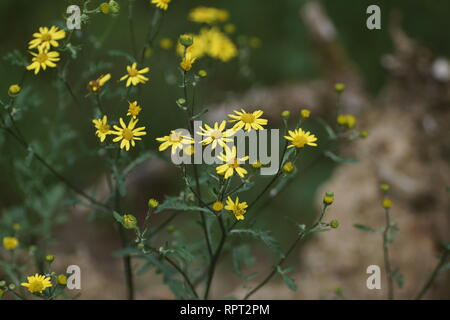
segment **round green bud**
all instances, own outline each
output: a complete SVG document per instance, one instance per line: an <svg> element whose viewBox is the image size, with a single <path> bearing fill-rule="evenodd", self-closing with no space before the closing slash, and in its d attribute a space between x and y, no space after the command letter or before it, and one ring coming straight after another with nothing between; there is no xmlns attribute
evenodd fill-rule
<svg viewBox="0 0 450 320"><path fill-rule="evenodd" d="M182 46L187 47L191 46L193 43L193 38L192 36L187 34L184 34L179 37L179 42Z"/></svg>
<svg viewBox="0 0 450 320"><path fill-rule="evenodd" d="M115 14L119 13L120 9L120 5L115 1L114 0L110 0L109 2L109 6L112 13Z"/></svg>
<svg viewBox="0 0 450 320"><path fill-rule="evenodd" d="M16 285L12 283L11 284L10 283L8 287L9 289L10 290L15 290L16 289Z"/></svg>
<svg viewBox="0 0 450 320"><path fill-rule="evenodd" d="M49 255L46 255L45 260L50 263L54 261L55 260L55 256L51 254L47 254Z"/></svg>
<svg viewBox="0 0 450 320"><path fill-rule="evenodd" d="M345 90L345 85L342 83L337 83L336 82L335 87L336 92L341 93Z"/></svg>
<svg viewBox="0 0 450 320"><path fill-rule="evenodd" d="M206 71L202 69L203 70L199 70L198 73L199 76L202 77L202 78L207 76L207 71Z"/></svg>
<svg viewBox="0 0 450 320"><path fill-rule="evenodd" d="M390 188L388 184L381 184L380 186L380 190L383 192L388 192Z"/></svg>
<svg viewBox="0 0 450 320"><path fill-rule="evenodd" d="M281 112L281 117L286 120L288 120L290 116L290 114L291 114L289 110L285 110Z"/></svg>
<svg viewBox="0 0 450 320"><path fill-rule="evenodd" d="M335 229L339 227L339 221L337 220L332 220L330 223L330 227Z"/></svg>
<svg viewBox="0 0 450 320"><path fill-rule="evenodd" d="M2 287L6 286L6 282L3 280L1 281L0 282L0 287Z"/></svg>
<svg viewBox="0 0 450 320"><path fill-rule="evenodd" d="M136 228L137 224L137 220L136 217L130 214L127 214L123 216L122 225L127 229L132 229Z"/></svg>

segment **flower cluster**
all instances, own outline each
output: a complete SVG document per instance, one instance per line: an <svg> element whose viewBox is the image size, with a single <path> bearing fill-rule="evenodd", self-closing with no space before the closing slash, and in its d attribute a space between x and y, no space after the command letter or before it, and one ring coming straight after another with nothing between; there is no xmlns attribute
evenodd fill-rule
<svg viewBox="0 0 450 320"><path fill-rule="evenodd" d="M38 74L41 69L45 71L48 67L52 68L56 67L56 62L60 60L59 56L60 56L59 52L55 51L50 51L52 46L53 48L59 47L59 40L65 39L66 35L65 30L59 30L59 28L55 26L49 27L40 27L38 32L33 34L34 39L29 42L29 49L33 49L38 51L30 51L30 54L33 56L31 64L27 66L27 70L34 70L34 74Z"/></svg>

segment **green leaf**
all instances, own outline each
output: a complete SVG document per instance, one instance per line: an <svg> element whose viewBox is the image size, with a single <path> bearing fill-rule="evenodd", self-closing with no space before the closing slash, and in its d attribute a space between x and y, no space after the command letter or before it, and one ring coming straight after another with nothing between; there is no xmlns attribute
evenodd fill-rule
<svg viewBox="0 0 450 320"><path fill-rule="evenodd" d="M107 50L107 55L111 56L112 57L122 57L126 59L127 60L131 63L135 62L135 59L130 55L125 52L118 50L109 50L108 52Z"/></svg>
<svg viewBox="0 0 450 320"><path fill-rule="evenodd" d="M393 279L394 279L397 284L399 288L403 288L404 284L404 279L399 270L395 270L391 275Z"/></svg>
<svg viewBox="0 0 450 320"><path fill-rule="evenodd" d="M283 257L284 255L279 246L279 244L272 236L270 231L266 231L250 229L235 229L230 232L231 235L235 234L240 235L247 235L253 238L262 242L270 249L276 254L280 257Z"/></svg>
<svg viewBox="0 0 450 320"><path fill-rule="evenodd" d="M318 227L314 228L307 230L307 233L311 233L322 232L330 231L332 229L328 228L325 228Z"/></svg>
<svg viewBox="0 0 450 320"><path fill-rule="evenodd" d="M155 153L151 151L147 151L141 154L135 159L130 163L128 165L124 170L123 172L124 176L127 176L135 167L149 159L155 157Z"/></svg>
<svg viewBox="0 0 450 320"><path fill-rule="evenodd" d="M334 131L333 129L327 122L320 118L318 118L317 121L324 127L327 132L330 139L335 140L337 139L337 135Z"/></svg>
<svg viewBox="0 0 450 320"><path fill-rule="evenodd" d="M334 161L338 163L355 163L359 161L360 160L354 159L345 159L337 155L330 151L325 151L323 154L327 157Z"/></svg>
<svg viewBox="0 0 450 320"><path fill-rule="evenodd" d="M28 65L28 61L26 57L18 50L17 49L13 51L6 54L3 58L6 61L13 65L21 67L25 67Z"/></svg>
<svg viewBox="0 0 450 320"><path fill-rule="evenodd" d="M208 213L212 214L212 213L209 209L200 207L196 205L187 203L183 200L178 197L166 197L165 201L157 207L156 212L157 213L158 213L164 210L190 211L199 211Z"/></svg>
<svg viewBox="0 0 450 320"><path fill-rule="evenodd" d="M370 227L360 224L354 224L353 226L356 228L366 232L371 232L373 233L378 231Z"/></svg>
<svg viewBox="0 0 450 320"><path fill-rule="evenodd" d="M297 290L297 286L294 279L286 275L293 270L293 267L288 268L283 270L280 266L277 266L277 272L281 275L284 282L290 290L295 291Z"/></svg>
<svg viewBox="0 0 450 320"><path fill-rule="evenodd" d="M399 230L396 224L391 224L393 225L389 226L387 235L386 239L387 243L391 243L393 242L395 237Z"/></svg>
<svg viewBox="0 0 450 320"><path fill-rule="evenodd" d="M191 120L195 120L199 118L208 112L208 109L204 109L195 115L191 117Z"/></svg>
<svg viewBox="0 0 450 320"><path fill-rule="evenodd" d="M178 255L180 257L186 262L192 262L195 258L195 257L191 252L186 249L186 247L177 247L174 249L174 253Z"/></svg>
<svg viewBox="0 0 450 320"><path fill-rule="evenodd" d="M122 224L123 220L123 216L118 213L115 211L114 210L113 215L116 221Z"/></svg>
<svg viewBox="0 0 450 320"><path fill-rule="evenodd" d="M236 274L243 277L242 270L246 268L251 268L256 260L256 258L251 255L250 251L250 247L248 244L244 244L233 248L232 253L232 258L233 268Z"/></svg>

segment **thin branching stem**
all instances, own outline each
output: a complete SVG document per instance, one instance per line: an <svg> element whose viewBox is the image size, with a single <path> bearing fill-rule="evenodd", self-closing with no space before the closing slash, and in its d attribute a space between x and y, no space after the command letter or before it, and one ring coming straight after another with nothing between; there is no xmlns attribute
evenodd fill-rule
<svg viewBox="0 0 450 320"><path fill-rule="evenodd" d="M450 249L449 251L448 249L443 252L439 261L435 268L426 282L415 298L417 300L421 300L425 295L439 274L442 267L446 262L450 255Z"/></svg>

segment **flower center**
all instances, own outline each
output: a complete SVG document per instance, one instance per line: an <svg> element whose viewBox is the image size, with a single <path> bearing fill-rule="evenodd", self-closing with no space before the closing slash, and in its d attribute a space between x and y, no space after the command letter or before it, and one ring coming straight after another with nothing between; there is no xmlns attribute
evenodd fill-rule
<svg viewBox="0 0 450 320"><path fill-rule="evenodd" d="M219 130L215 130L211 133L211 137L214 139L221 139L223 136L222 132L218 131Z"/></svg>
<svg viewBox="0 0 450 320"><path fill-rule="evenodd" d="M253 123L255 120L255 116L253 114L249 113L244 113L241 117L241 121L245 122L246 123Z"/></svg>
<svg viewBox="0 0 450 320"><path fill-rule="evenodd" d="M133 138L133 133L130 129L126 128L124 130L123 128L122 135L125 140L131 141Z"/></svg>
<svg viewBox="0 0 450 320"><path fill-rule="evenodd" d="M136 69L130 69L129 74L130 77L134 77L138 75L138 70Z"/></svg>
<svg viewBox="0 0 450 320"><path fill-rule="evenodd" d="M231 167L235 169L236 168L240 166L236 158L233 162L233 163L230 164Z"/></svg>
<svg viewBox="0 0 450 320"><path fill-rule="evenodd" d="M182 138L180 134L176 132L172 132L169 137L170 141L173 142L181 142Z"/></svg>
<svg viewBox="0 0 450 320"><path fill-rule="evenodd" d="M296 148L301 148L305 146L305 145L308 141L305 136L296 136L293 140L292 142L294 146L298 147Z"/></svg>
<svg viewBox="0 0 450 320"><path fill-rule="evenodd" d="M110 130L110 125L106 124L104 124L100 126L99 131L102 133L108 133Z"/></svg>
<svg viewBox="0 0 450 320"><path fill-rule="evenodd" d="M38 56L36 56L36 61L40 63L43 63L47 61L48 59L48 55L46 53L42 52L43 53L38 54Z"/></svg>
<svg viewBox="0 0 450 320"><path fill-rule="evenodd" d="M30 282L29 289L32 292L38 292L43 291L44 287L43 282L38 280L34 280Z"/></svg>
<svg viewBox="0 0 450 320"><path fill-rule="evenodd" d="M41 40L44 41L50 41L52 38L50 34L48 33L43 34L41 36Z"/></svg>

